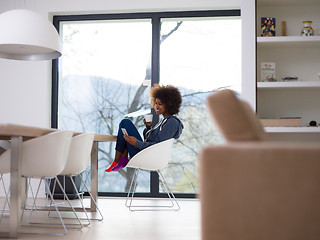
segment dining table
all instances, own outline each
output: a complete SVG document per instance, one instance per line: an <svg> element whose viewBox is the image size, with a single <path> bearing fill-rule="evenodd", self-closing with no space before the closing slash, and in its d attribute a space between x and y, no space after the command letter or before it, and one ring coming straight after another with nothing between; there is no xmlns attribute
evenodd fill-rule
<svg viewBox="0 0 320 240"><path fill-rule="evenodd" d="M59 129L53 128L46 128L9 123L0 123L0 140L6 140L10 141L11 154L10 167L10 203L9 226L8 231L0 231L0 237L8 238L18 238L19 236L22 198L22 190L21 161L23 153L22 146L23 141L41 136L55 131L59 131ZM91 155L91 181L90 185L93 198L90 203L89 211L95 212L96 208L94 203L92 202L97 200L98 194L98 142L111 142L116 141L117 137L113 135L101 134L96 133L94 139ZM74 131L74 136L75 136L84 132Z"/></svg>

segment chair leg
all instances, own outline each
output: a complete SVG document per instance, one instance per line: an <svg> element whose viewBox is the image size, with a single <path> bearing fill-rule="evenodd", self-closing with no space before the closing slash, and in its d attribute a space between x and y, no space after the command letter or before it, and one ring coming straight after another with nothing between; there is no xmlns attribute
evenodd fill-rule
<svg viewBox="0 0 320 240"><path fill-rule="evenodd" d="M27 179L27 183L25 191L25 195L24 204L22 207L21 221L22 221L24 213L27 208L27 203L29 188L32 195L33 201L32 211L34 206L35 210L37 210L36 201L36 196L38 194L39 190L42 180L43 179L40 179L36 194L36 195L35 195L31 186L31 178L25 178ZM29 216L29 220L30 222L31 213Z"/></svg>
<svg viewBox="0 0 320 240"><path fill-rule="evenodd" d="M60 213L55 203L52 193L48 184L46 180L45 182L45 179L41 178L38 186L37 191L33 200L31 211L28 218L28 223L35 224L40 224L44 225L44 223L41 223L31 222L31 217L32 213L35 209L36 204L35 203L38 196L39 190L42 180L44 180L45 186L46 189L56 211L59 217L60 222L63 228L64 233L60 234L56 233L52 234L48 233L45 233L45 235L64 235L67 233L67 229L64 223Z"/></svg>
<svg viewBox="0 0 320 240"><path fill-rule="evenodd" d="M55 178L54 181L52 189L53 189L52 193L53 197L55 195L56 183L57 180ZM53 205L52 199L50 203L48 206L49 210L48 211L48 217L50 217L51 209L51 208ZM49 179L49 185L48 183L49 187L51 184L52 178ZM47 196L48 198L48 195Z"/></svg>
<svg viewBox="0 0 320 240"><path fill-rule="evenodd" d="M65 177L64 175L63 182L63 187L62 184L58 179L59 178L55 178L54 182L52 195L54 196L54 190L55 192L57 182L63 193L63 201L67 201L70 207L67 207L67 208L72 209L76 217L80 224L80 228L82 228L83 226L87 226L91 223L90 222L89 218L85 209L83 208L85 213L86 217L85 219L89 222L87 224L83 224L81 221L81 219L76 212L74 208L71 204L71 202L66 193L65 192ZM78 191L72 178L72 176L70 176L71 181L76 191L76 193L80 200L81 202L80 195ZM53 202L51 200L51 202L49 205L49 210L48 215L50 218L51 208L53 206ZM59 206L64 204L64 202L57 204L58 208L60 208ZM62 217L65 219L73 219L75 218L66 217ZM84 206L83 205L82 201L81 203L82 207ZM68 225L75 225L73 224L65 224ZM61 207L64 208L65 208L65 207Z"/></svg>
<svg viewBox="0 0 320 240"><path fill-rule="evenodd" d="M41 178L39 182L37 190L35 196L34 196L32 205L28 219L28 222L32 221L31 220L31 216L34 209L36 209L36 201L39 191L41 184L41 183L43 179ZM25 208L24 208L21 215L21 222L24 214L24 212ZM27 197L27 193L26 193L25 206L26 206ZM26 192L28 191L28 187L26 190Z"/></svg>
<svg viewBox="0 0 320 240"><path fill-rule="evenodd" d="M180 166L182 169L184 173L184 174L189 182L189 183L192 188L194 192L196 192L195 187L191 180L190 179L189 174L186 172L185 167L184 168L181 164Z"/></svg>
<svg viewBox="0 0 320 240"><path fill-rule="evenodd" d="M83 185L88 185L86 186L90 185L90 179L86 170L80 174L82 177L82 174L85 174L86 179L87 180L83 182L86 184L84 184L81 182L80 190L81 188L83 192L84 189L86 187Z"/></svg>
<svg viewBox="0 0 320 240"><path fill-rule="evenodd" d="M127 197L126 202L126 206L128 207L130 211L176 211L180 210L180 207L172 191L161 172L157 171L158 174L162 181L164 190L167 194L171 203L171 205L166 205L162 206L158 205L146 205L148 206L142 205L132 205L134 193L137 185L137 179L138 173L137 175L133 177ZM128 204L127 205L128 199L130 195L131 192L131 194L130 203ZM131 191L131 189L132 190L132 194Z"/></svg>
<svg viewBox="0 0 320 240"><path fill-rule="evenodd" d="M56 210L57 213L59 217L61 223L63 227L65 235L67 232L67 230L63 220L56 204L55 203L53 196L50 190L50 188L46 180L45 182L44 180L45 184L45 185L52 201Z"/></svg>
<svg viewBox="0 0 320 240"><path fill-rule="evenodd" d="M91 193L88 187L83 179L84 178L80 175L82 174L79 174L80 178L82 182L82 183L86 189L90 197L96 208L99 213L100 217L100 219L94 219L90 218L93 220L97 220L101 221L103 220L103 216L98 206Z"/></svg>
<svg viewBox="0 0 320 240"><path fill-rule="evenodd" d="M0 219L0 224L3 217L4 213L6 211L5 207L6 209L6 205L8 205L8 208L10 212L10 208L9 195L6 189L5 184L3 178L3 174L0 175L0 180L2 183L5 195L5 200L2 211Z"/></svg>
<svg viewBox="0 0 320 240"><path fill-rule="evenodd" d="M36 200L37 200L38 195L41 184L41 183L44 179L45 182L45 179L41 178L38 185L37 190L35 195L33 195L33 200L28 219L28 223L32 222L31 221L32 212L35 210L37 210ZM21 216L21 221L22 221L24 213L24 212L27 207L28 190L30 183L30 177L29 180L29 185L27 185L26 192L26 196L24 206L25 204L25 208L24 207ZM52 200L51 198L51 202L50 206L53 205ZM49 212L48 215L50 214L51 208L49 208ZM47 198L51 197L50 196L48 193ZM50 187L50 182L49 185ZM51 194L53 195L52 192Z"/></svg>
<svg viewBox="0 0 320 240"><path fill-rule="evenodd" d="M176 210L176 211L180 210L180 207L173 193L173 192L168 184L160 170L158 171L157 171L159 176L162 178L164 187L165 188L167 189L165 190L167 193L167 194L171 201L172 205L173 208L174 204L175 203L177 208L172 210Z"/></svg>
<svg viewBox="0 0 320 240"><path fill-rule="evenodd" d="M79 191L78 191L75 183L72 177L73 176L69 176L75 190L81 204L83 210L86 216L86 219L88 222L87 226L88 225L90 224L90 220L88 214L84 205L82 197L80 195Z"/></svg>
<svg viewBox="0 0 320 240"><path fill-rule="evenodd" d="M32 205L31 211L29 215L28 222L30 223L34 223L36 222L31 222L31 219L32 213L35 209L36 204L35 203L38 195L40 184L41 186L41 181L44 180L47 191L49 196L50 196L50 200L51 202L49 206L48 217L50 217L51 208L52 206L55 208L61 223L62 217L58 209L58 205L54 200L52 192L50 191L50 187L48 183L45 179L41 179L41 180L38 187L34 201ZM67 200L75 215L80 225L80 229L83 228L83 225L74 209L71 204L68 197L66 195L66 200ZM57 178L56 176L55 178L55 182L57 182L63 193L64 195L65 193L65 192ZM62 220L64 226L66 225ZM73 224L66 224L69 225L75 225ZM56 224L52 224L50 225L54 225ZM43 223L38 223L41 224ZM77 229L79 229L78 227Z"/></svg>
<svg viewBox="0 0 320 240"><path fill-rule="evenodd" d="M63 193L66 200L71 208L73 212L76 217L76 218L80 225L80 228L84 228L82 227L84 226L75 210L70 201L69 198L66 193L59 180L56 176L55 179L59 186L62 192ZM57 207L55 203L54 205L56 207Z"/></svg>
<svg viewBox="0 0 320 240"><path fill-rule="evenodd" d="M90 224L90 220L97 220L101 221L103 220L103 216L100 210L97 205L96 201L94 200L92 195L89 189L81 175L82 174L77 175L79 176L81 180L81 184L85 187L88 193L100 215L100 219L90 218L89 217L87 213L88 213L85 207L83 202L83 198L77 189L77 188L74 181L71 176L69 176L78 197L81 203L83 211L85 212L86 216L86 221L87 219ZM89 225L88 223L87 225ZM65 196L64 197L65 199Z"/></svg>
<svg viewBox="0 0 320 240"><path fill-rule="evenodd" d="M30 191L32 195L33 199L35 199L35 195L33 190L31 182L31 178L28 178L29 182L27 185L26 193L26 197L29 189L30 189ZM35 207L37 208L36 204Z"/></svg>
<svg viewBox="0 0 320 240"><path fill-rule="evenodd" d="M135 190L137 183L138 169L135 169L130 185L126 199L125 206L128 207L131 211L132 202L135 191ZM128 201L130 201L130 204L128 204ZM130 196L131 193L131 198Z"/></svg>
<svg viewBox="0 0 320 240"><path fill-rule="evenodd" d="M55 195L55 193L57 180L58 179L54 178L54 181L52 189L53 189L52 194L54 197ZM51 212L51 208L53 205L52 200L48 206L48 217L50 217ZM65 203L63 202L61 202L56 204L60 205L62 205ZM49 187L51 184L51 180L52 180L50 177L49 182ZM66 200L64 195L63 197L64 201ZM64 183L63 189L65 189L65 185Z"/></svg>

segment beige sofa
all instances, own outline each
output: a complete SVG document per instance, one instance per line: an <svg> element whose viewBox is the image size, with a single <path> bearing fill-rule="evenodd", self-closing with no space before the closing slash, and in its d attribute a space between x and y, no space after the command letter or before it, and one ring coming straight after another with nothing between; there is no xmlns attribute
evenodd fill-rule
<svg viewBox="0 0 320 240"><path fill-rule="evenodd" d="M211 95L208 99L208 107L216 123L226 140L226 144L206 146L200 154L200 191L202 226L202 240L295 240L320 239L320 143L306 143L272 142L268 141L268 136L263 130L258 119L250 108L248 104L240 100L229 90L223 90Z"/></svg>

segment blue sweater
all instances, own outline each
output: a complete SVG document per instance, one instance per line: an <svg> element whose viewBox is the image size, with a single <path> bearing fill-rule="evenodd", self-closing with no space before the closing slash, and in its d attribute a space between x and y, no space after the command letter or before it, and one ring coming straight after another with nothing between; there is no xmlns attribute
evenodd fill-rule
<svg viewBox="0 0 320 240"><path fill-rule="evenodd" d="M165 118L164 118L157 124L152 128L145 128L143 132L144 138L145 136L145 141L141 141L139 139L135 145L135 147L141 150L152 145L169 139L172 138L178 139L182 133L183 125L179 118L175 116L169 116Z"/></svg>

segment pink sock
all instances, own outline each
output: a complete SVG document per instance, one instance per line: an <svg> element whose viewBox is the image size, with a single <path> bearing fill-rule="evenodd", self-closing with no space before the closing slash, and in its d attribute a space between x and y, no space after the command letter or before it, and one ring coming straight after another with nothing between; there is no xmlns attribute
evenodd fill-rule
<svg viewBox="0 0 320 240"><path fill-rule="evenodd" d="M105 172L112 172L112 168L115 167L118 163L114 161L113 161L109 168L106 169Z"/></svg>
<svg viewBox="0 0 320 240"><path fill-rule="evenodd" d="M125 157L121 157L117 165L113 168L112 167L112 171L118 171L125 167L128 163L129 161L129 159Z"/></svg>

